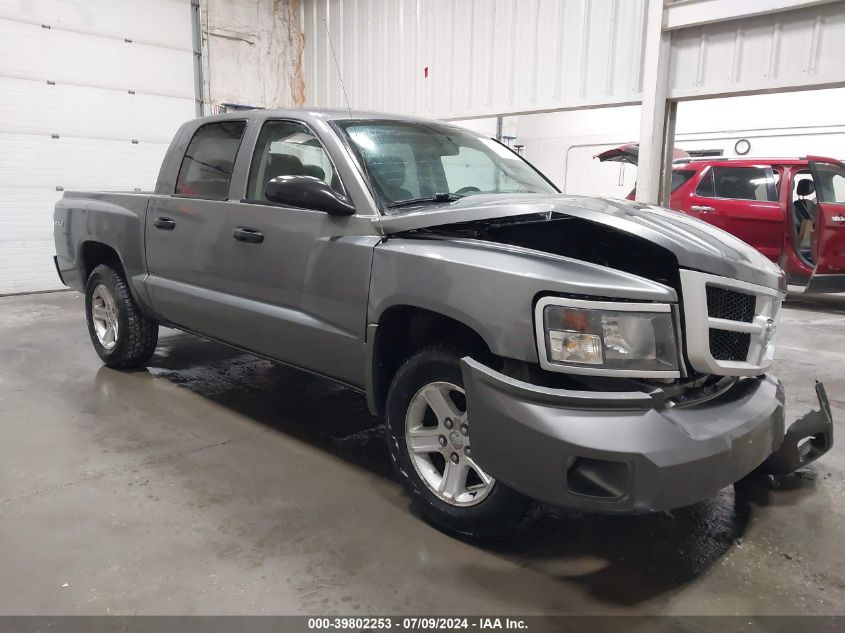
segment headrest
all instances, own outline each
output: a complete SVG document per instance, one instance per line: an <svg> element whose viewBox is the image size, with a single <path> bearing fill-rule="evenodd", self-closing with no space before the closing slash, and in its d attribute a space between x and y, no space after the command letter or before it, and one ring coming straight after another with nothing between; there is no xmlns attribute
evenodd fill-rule
<svg viewBox="0 0 845 633"><path fill-rule="evenodd" d="M743 189L737 181L736 179L732 179L724 178L719 185L717 193L719 197L731 199L739 199L743 198Z"/></svg>
<svg viewBox="0 0 845 633"><path fill-rule="evenodd" d="M378 180L383 184L387 185L400 186L405 183L406 171L405 161L400 156L383 156L371 161L370 166L376 174Z"/></svg>
<svg viewBox="0 0 845 633"><path fill-rule="evenodd" d="M814 181L809 179L800 180L797 186L797 196L807 196L812 194L815 190Z"/></svg>
<svg viewBox="0 0 845 633"><path fill-rule="evenodd" d="M317 178L320 180L325 180L325 172L320 166L314 165L309 164L307 165L303 165L302 170L303 175L312 176Z"/></svg>
<svg viewBox="0 0 845 633"><path fill-rule="evenodd" d="M300 159L294 155L286 154L271 154L268 163L268 171L276 175L303 175L303 165Z"/></svg>

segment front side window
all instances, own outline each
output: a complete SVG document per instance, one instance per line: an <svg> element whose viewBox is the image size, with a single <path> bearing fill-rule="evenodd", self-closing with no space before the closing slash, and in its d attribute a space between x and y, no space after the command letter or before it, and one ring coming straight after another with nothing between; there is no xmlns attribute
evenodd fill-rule
<svg viewBox="0 0 845 633"><path fill-rule="evenodd" d="M223 200L227 199L235 160L246 125L246 121L221 121L201 126L195 133L188 146L180 168L174 193L178 195L209 199Z"/></svg>
<svg viewBox="0 0 845 633"><path fill-rule="evenodd" d="M313 176L328 184L339 193L343 192L332 163L323 145L305 125L293 121L278 120L266 122L260 132L253 157L247 189L247 199L257 201L266 201L265 191L267 184L274 178L287 175L298 176Z"/></svg>
<svg viewBox="0 0 845 633"><path fill-rule="evenodd" d="M340 121L338 125L361 156L370 181L389 212L400 212L400 207L418 202L426 202L449 194L452 198L478 194L533 193L557 193L556 189L536 170L520 157L496 141L445 125L391 121Z"/></svg>
<svg viewBox="0 0 845 633"><path fill-rule="evenodd" d="M771 170L766 168L752 167L714 166L711 171L715 186L715 198L777 202L776 184Z"/></svg>

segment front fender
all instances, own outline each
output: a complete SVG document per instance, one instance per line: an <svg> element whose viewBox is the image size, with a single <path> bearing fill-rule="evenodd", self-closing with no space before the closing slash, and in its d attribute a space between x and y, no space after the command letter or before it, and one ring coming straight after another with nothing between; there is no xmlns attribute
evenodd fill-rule
<svg viewBox="0 0 845 633"><path fill-rule="evenodd" d="M536 363L538 359L533 326L533 305L539 295L546 293L651 301L674 302L678 298L672 288L619 270L534 250L474 240L446 239L393 238L375 247L367 323L378 323L380 316L393 305L408 305L437 312L465 324L479 334L493 353L499 356Z"/></svg>

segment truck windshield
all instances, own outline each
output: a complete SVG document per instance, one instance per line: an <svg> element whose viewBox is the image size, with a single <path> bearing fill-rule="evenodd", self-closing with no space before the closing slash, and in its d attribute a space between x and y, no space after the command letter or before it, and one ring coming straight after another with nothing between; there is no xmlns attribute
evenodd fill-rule
<svg viewBox="0 0 845 633"><path fill-rule="evenodd" d="M443 203L465 196L477 194L557 193L557 189L523 159L496 141L446 125L392 121L344 121L338 123L360 155L371 183L381 199L388 213L400 213L409 207L430 203Z"/></svg>

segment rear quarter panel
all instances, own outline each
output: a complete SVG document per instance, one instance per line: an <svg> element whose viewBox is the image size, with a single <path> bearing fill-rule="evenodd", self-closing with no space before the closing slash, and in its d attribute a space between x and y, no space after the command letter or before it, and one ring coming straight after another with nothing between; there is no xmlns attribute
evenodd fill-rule
<svg viewBox="0 0 845 633"><path fill-rule="evenodd" d="M107 245L117 252L133 293L144 309L149 309L150 305L143 282L147 272L144 248L144 229L146 209L150 198L149 194L133 193L78 192L67 192L55 206L54 215L54 237L59 268L65 281L70 287L82 292L85 286L85 264L82 258L83 249L88 242L95 242Z"/></svg>

